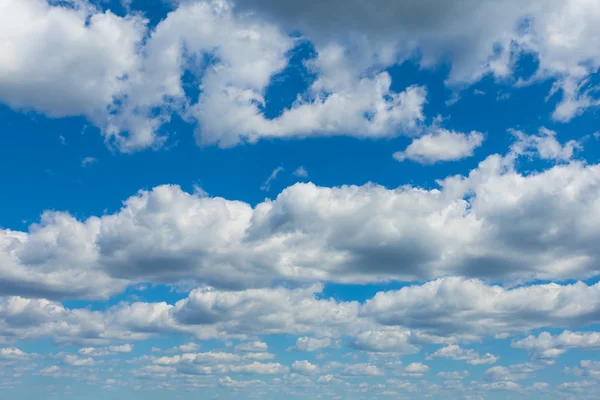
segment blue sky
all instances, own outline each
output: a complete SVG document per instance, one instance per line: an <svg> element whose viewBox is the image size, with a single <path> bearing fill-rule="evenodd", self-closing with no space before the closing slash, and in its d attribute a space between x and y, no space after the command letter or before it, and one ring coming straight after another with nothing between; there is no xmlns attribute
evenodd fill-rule
<svg viewBox="0 0 600 400"><path fill-rule="evenodd" d="M160 399L164 398L267 399L415 399L436 396L451 399L596 399L600 376L600 292L597 244L600 237L600 130L598 123L600 53L596 47L600 14L595 0L467 2L450 5L442 1L302 2L199 0L172 1L2 0L0 6L0 72L0 168L4 171L0 196L0 392L13 399Z"/></svg>

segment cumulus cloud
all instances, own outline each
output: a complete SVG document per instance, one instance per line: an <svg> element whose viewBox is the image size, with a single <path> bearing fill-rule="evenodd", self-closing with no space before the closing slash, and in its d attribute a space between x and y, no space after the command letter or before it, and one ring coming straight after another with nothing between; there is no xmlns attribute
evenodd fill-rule
<svg viewBox="0 0 600 400"><path fill-rule="evenodd" d="M451 332L456 335L470 335L507 333L541 328L550 324L556 327L566 327L595 324L597 310L600 304L596 293L600 288L599 284L589 286L583 283L562 286L556 284L536 285L510 289L485 284L477 280L467 280L463 278L448 278L429 282L423 285L406 287L397 291L379 292L361 307L361 315L371 317L383 324L405 326L414 329L420 328L431 334L445 336ZM460 354L465 356L462 349L454 345L446 348L453 355ZM435 324L430 323L431 318L435 318Z"/></svg>
<svg viewBox="0 0 600 400"><path fill-rule="evenodd" d="M304 178L308 177L308 173L306 169L302 166L300 166L294 171L293 175L300 178Z"/></svg>
<svg viewBox="0 0 600 400"><path fill-rule="evenodd" d="M87 347L78 349L78 353L83 356L98 357L102 357L110 355L131 353L133 350L133 345L129 344L123 344L125 345L110 346L102 348Z"/></svg>
<svg viewBox="0 0 600 400"><path fill-rule="evenodd" d="M473 365L492 364L498 361L499 357L488 353L481 355L473 349L464 349L457 345L450 345L439 349L428 357L428 359L448 358L454 360L461 360L465 361L469 364Z"/></svg>
<svg viewBox="0 0 600 400"><path fill-rule="evenodd" d="M81 115L99 127L107 142L127 152L164 145L160 127L176 113L197 124L196 137L200 144L226 147L261 139L335 135L377 138L391 137L423 128L426 88L412 85L398 93L386 68L421 53L420 66L429 67L447 59L452 64L448 84L464 86L490 74L498 78L510 79L520 54L533 54L539 63L533 77L519 85L553 78L554 92L562 96L552 116L558 121L567 121L600 102L590 85L588 77L599 69L600 57L592 44L599 34L596 22L599 16L594 3L587 0L560 1L554 0L480 2L473 0L450 4L441 0L395 2L388 0L347 4L339 2L294 1L284 5L268 0L230 2L226 0L182 1L152 29L144 18L133 12L121 17L82 0L57 3L46 0L6 0L0 21L3 65L0 71L0 100L16 109L34 109L53 117ZM278 118L265 117L266 91L274 76L289 64L289 53L300 41L287 33L299 30L315 47L317 56L306 65L317 79ZM202 90L198 98L188 98L182 85L184 71L194 72ZM325 16L338 15L335 22Z"/></svg>
<svg viewBox="0 0 600 400"><path fill-rule="evenodd" d="M600 333L596 332L579 332L565 331L558 335L554 336L548 332L543 332L536 336L531 335L521 340L514 341L511 347L525 349L531 351L531 357L535 359L553 359L565 353L570 349L575 349L596 350L600 349Z"/></svg>
<svg viewBox="0 0 600 400"><path fill-rule="evenodd" d="M578 367L569 367L565 368L565 373L571 373L577 376L582 376L591 377L600 380L600 362L587 360L581 360Z"/></svg>
<svg viewBox="0 0 600 400"><path fill-rule="evenodd" d="M571 140L563 145L556 138L556 132L545 128L539 128L539 135L529 135L521 131L515 130L509 130L515 136L516 140L511 147L511 151L516 155L529 155L534 154L542 159L560 162L568 162L573 158L575 151L583 149L581 143L575 140Z"/></svg>
<svg viewBox="0 0 600 400"><path fill-rule="evenodd" d="M504 0L492 3L473 1L450 3L440 0L394 2L389 0L347 3L342 1L296 1L283 4L270 0L237 1L237 8L243 11L261 12L269 19L287 27L293 27L307 33L317 43L317 48L326 46L329 42L350 43L360 51L354 51L354 63L368 63L371 59L386 65L407 58L417 49L422 56L420 62L424 67L434 65L443 60L450 60L451 70L448 80L450 84L472 83L489 74L505 79L510 77L521 54L533 54L540 63L533 77L524 84L550 78L556 79L554 92L561 91L562 98L553 115L556 120L565 121L598 104L598 99L585 87L586 79L600 67L600 57L591 43L600 33L595 22L599 16L594 3L586 0L564 1L530 1ZM337 15L335 21L324 16Z"/></svg>
<svg viewBox="0 0 600 400"><path fill-rule="evenodd" d="M297 339L295 346L292 347L288 350L293 350L309 352L314 352L325 349L331 346L332 342L330 338L322 338L322 339L307 337L301 337Z"/></svg>
<svg viewBox="0 0 600 400"><path fill-rule="evenodd" d="M437 162L448 161L454 161L473 156L474 150L482 145L485 136L479 132L461 133L440 128L436 128L433 132L428 133L413 140L411 144L403 151L394 153L393 157L398 161L412 160L421 164L433 164Z"/></svg>
<svg viewBox="0 0 600 400"><path fill-rule="evenodd" d="M361 186L319 187L309 183L299 183L285 189L273 200L267 200L252 207L247 203L185 192L176 186L160 186L128 198L119 212L79 221L67 213L48 212L26 232L0 230L0 294L55 298L74 297L103 298L119 292L127 285L143 282L173 284L184 281L226 289L265 286L276 280L295 281L373 282L395 280L423 280L455 275L518 283L534 280L583 279L597 275L599 221L600 166L575 162L563 163L539 172L523 174L516 170L512 152L506 157L491 155L466 176L452 176L438 182L439 188L430 189L408 186L390 189L371 184Z"/></svg>
<svg viewBox="0 0 600 400"><path fill-rule="evenodd" d="M418 348L410 343L410 331L378 330L380 331L368 331L362 332L354 337L351 342L351 346L356 349L373 352L391 352L409 354L418 352Z"/></svg>
<svg viewBox="0 0 600 400"><path fill-rule="evenodd" d="M302 360L300 361L295 361L292 365L292 370L298 373L306 375L311 375L316 374L319 372L319 368L317 365L313 364L306 360Z"/></svg>

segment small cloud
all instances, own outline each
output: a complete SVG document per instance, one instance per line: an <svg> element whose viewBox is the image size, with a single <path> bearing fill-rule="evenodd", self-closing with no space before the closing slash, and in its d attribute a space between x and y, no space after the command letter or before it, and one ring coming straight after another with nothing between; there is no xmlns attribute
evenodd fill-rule
<svg viewBox="0 0 600 400"><path fill-rule="evenodd" d="M486 94L486 92L482 90L476 89L474 89L473 94L477 96L481 96Z"/></svg>
<svg viewBox="0 0 600 400"><path fill-rule="evenodd" d="M297 177L301 177L304 178L308 177L308 173L304 167L303 166L299 166L294 172L293 175Z"/></svg>
<svg viewBox="0 0 600 400"><path fill-rule="evenodd" d="M502 101L507 100L511 97L510 93L504 92L498 92L497 97L497 101Z"/></svg>
<svg viewBox="0 0 600 400"><path fill-rule="evenodd" d="M97 159L93 157L85 157L82 161L81 163L82 167L86 167L89 165L97 162Z"/></svg>
<svg viewBox="0 0 600 400"><path fill-rule="evenodd" d="M60 135L59 138L60 141L62 145L66 145L66 138L64 136Z"/></svg>
<svg viewBox="0 0 600 400"><path fill-rule="evenodd" d="M270 190L270 186L271 182L275 180L277 178L278 174L285 170L284 169L284 168L280 166L275 169L267 179L261 187L260 189L267 192Z"/></svg>
<svg viewBox="0 0 600 400"><path fill-rule="evenodd" d="M453 92L450 98L445 102L447 106L451 106L458 102L461 98L459 92Z"/></svg>

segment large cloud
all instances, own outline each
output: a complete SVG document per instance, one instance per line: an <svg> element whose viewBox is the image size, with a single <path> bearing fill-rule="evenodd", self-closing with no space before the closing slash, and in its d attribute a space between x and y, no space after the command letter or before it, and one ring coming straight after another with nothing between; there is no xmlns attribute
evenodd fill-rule
<svg viewBox="0 0 600 400"><path fill-rule="evenodd" d="M198 123L198 142L231 146L244 141L255 141L263 137L280 137L340 134L371 137L392 136L414 128L423 120L424 88L412 86L400 94L390 90L391 79L388 73L381 70L365 76L364 70L349 71L341 81L337 65L344 60L343 49L334 46L322 51L314 64L315 72L321 76L306 95L275 120L264 116L265 92L273 76L288 64L288 53L296 44L286 31L249 15L232 15L230 2L220 0L185 3L169 14L151 32L142 18L132 16L120 17L108 12L102 12L84 1L50 4L45 0L5 0L3 4L0 35L3 44L0 53L6 61L0 71L0 99L15 108L35 109L53 117L84 115L100 128L108 141L124 151L133 151L162 144L166 138L158 134L160 127L175 111ZM182 75L187 69L193 72L201 83L200 98L187 98L182 85Z"/></svg>
<svg viewBox="0 0 600 400"><path fill-rule="evenodd" d="M246 203L186 193L176 186L161 186L129 198L118 213L79 221L65 213L48 212L28 232L0 231L0 294L36 297L104 297L121 291L125 285L142 282L174 284L188 282L226 288L264 287L278 280L302 282L326 281L345 282L368 282L394 280L426 280L446 276L465 276L515 283L533 280L584 279L598 275L600 224L600 166L571 162L525 176L514 169L515 158L523 151L520 147L506 156L491 155L467 176L450 177L439 182L439 190L406 186L391 190L374 184L328 188L307 184L297 184L284 190L275 200L268 200L252 207Z"/></svg>
<svg viewBox="0 0 600 400"><path fill-rule="evenodd" d="M450 82L473 82L489 72L501 77L511 76L516 53L533 52L540 61L533 81L552 77L564 98L554 112L555 119L565 121L598 103L586 80L599 68L600 58L593 44L598 37L598 9L590 0L524 2L513 0L482 2L468 0L450 3L438 0L418 1L335 2L293 1L283 3L264 0L229 2L224 0L183 2L151 30L140 16L120 16L97 9L84 0L50 3L46 0L4 0L0 20L1 55L5 61L0 70L0 99L16 109L35 109L53 117L83 115L100 128L108 141L126 152L161 145L166 138L159 134L161 125L177 112L198 124L198 143L229 146L266 137L295 137L337 135L365 137L387 137L418 130L423 123L426 88L412 85L399 93L391 89L391 78L386 68L419 50L423 66L450 60L452 67ZM276 118L265 117L265 93L274 76L289 64L289 51L299 42L288 35L297 27L316 45L317 57L306 65L317 78L303 94ZM189 98L182 87L183 72L192 71L200 85L200 98Z"/></svg>
<svg viewBox="0 0 600 400"><path fill-rule="evenodd" d="M271 0L245 0L235 2L239 10L256 12L284 26L302 30L311 36L320 48L332 42L353 43L355 64L374 62L388 64L408 56L416 49L422 57L422 64L426 66L449 60L452 68L449 81L453 83L473 82L490 73L500 78L511 77L515 60L522 53L533 53L540 63L532 81L549 77L557 78L555 90L562 90L563 98L552 116L559 121L567 121L587 108L598 105L598 101L585 86L586 79L600 67L600 54L593 45L600 35L597 21L600 16L596 2L587 0L559 1L536 0L532 1L504 0L483 2L472 0L449 2L442 0L412 0L399 2L391 0L361 1L334 1L322 2L317 0L280 2Z"/></svg>
<svg viewBox="0 0 600 400"><path fill-rule="evenodd" d="M531 330L547 326L562 327L584 326L598 323L598 312L600 305L600 283L589 287L583 283L562 286L557 284L537 285L510 289L487 285L480 281L461 278L448 278L430 282L420 286L411 286L399 290L378 293L361 307L361 316L369 316L385 325L399 325L441 336L456 335L493 335ZM463 354L458 347L447 348L446 353ZM531 337L527 342L536 342Z"/></svg>

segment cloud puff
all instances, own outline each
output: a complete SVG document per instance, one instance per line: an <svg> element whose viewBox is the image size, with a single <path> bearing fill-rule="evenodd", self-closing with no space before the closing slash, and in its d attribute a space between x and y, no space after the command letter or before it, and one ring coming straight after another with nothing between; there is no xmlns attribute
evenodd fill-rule
<svg viewBox="0 0 600 400"><path fill-rule="evenodd" d="M457 278L448 278L429 282L423 285L406 287L397 291L379 292L361 307L361 315L370 316L384 325L398 325L422 330L435 335L446 336L450 333L457 335L469 335L510 333L521 330L526 331L546 326L550 324L556 327L566 327L587 325L596 323L596 315L600 302L596 293L600 290L600 283L589 287L583 283L562 286L554 284L527 286L514 289L507 289L497 286L489 286L480 281ZM448 346L443 352L466 359L476 359L475 353L466 353L457 346Z"/></svg>
<svg viewBox="0 0 600 400"><path fill-rule="evenodd" d="M600 333L596 332L579 332L565 331L558 335L554 336L548 332L543 332L536 336L531 335L521 340L512 342L512 347L524 349L532 351L531 357L535 359L552 359L557 357L574 348L587 350L600 349Z"/></svg>
<svg viewBox="0 0 600 400"><path fill-rule="evenodd" d="M394 153L393 157L398 161L412 160L421 164L432 164L443 161L454 161L473 156L474 150L482 145L484 139L484 135L478 132L462 133L446 130L441 128L436 128L434 132L426 134L413 140L411 144L403 151Z"/></svg>
<svg viewBox="0 0 600 400"><path fill-rule="evenodd" d="M318 281L351 282L371 282L395 280L424 280L453 275L516 283L540 279L585 279L597 274L600 209L600 166L573 162L557 165L544 171L522 174L515 170L516 152L505 156L491 155L466 176L455 176L439 181L436 190L410 186L389 189L372 184L329 188L300 183L287 188L273 200L267 200L253 207L247 203L186 193L176 186L160 186L127 199L122 209L115 213L80 221L66 213L46 212L39 223L31 226L27 233L0 229L0 294L54 298L75 297L103 298L121 291L125 286L143 282L173 284L185 281L220 288L264 287L275 281L313 282Z"/></svg>
<svg viewBox="0 0 600 400"><path fill-rule="evenodd" d="M457 345L449 345L440 349L439 349L428 357L428 359L448 358L454 360L460 360L467 361L467 363L473 365L492 364L498 361L499 357L488 353L482 356L474 350L470 349L463 349Z"/></svg>

